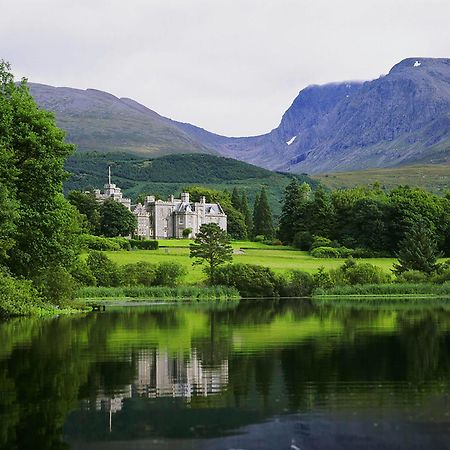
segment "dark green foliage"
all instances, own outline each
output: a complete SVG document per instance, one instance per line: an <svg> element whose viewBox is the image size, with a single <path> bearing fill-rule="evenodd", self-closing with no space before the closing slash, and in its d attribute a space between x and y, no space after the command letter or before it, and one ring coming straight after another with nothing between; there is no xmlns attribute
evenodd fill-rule
<svg viewBox="0 0 450 450"><path fill-rule="evenodd" d="M78 259L73 265L71 269L70 268L70 273L77 284L81 286L96 286L96 279L91 270L83 259Z"/></svg>
<svg viewBox="0 0 450 450"><path fill-rule="evenodd" d="M100 220L99 233L107 237L124 236L132 235L137 226L137 219L124 205L114 200L107 200L102 205L100 209Z"/></svg>
<svg viewBox="0 0 450 450"><path fill-rule="evenodd" d="M262 188L256 204L255 202L254 221L254 231L255 235L263 235L267 239L273 238L275 233L273 224L273 220L271 210L267 198L266 190Z"/></svg>
<svg viewBox="0 0 450 450"><path fill-rule="evenodd" d="M45 305L40 297L38 292L33 285L31 281L27 280L19 280L14 278L4 271L0 270L0 318L17 315L27 315L31 313L34 307L44 307Z"/></svg>
<svg viewBox="0 0 450 450"><path fill-rule="evenodd" d="M400 243L400 249L398 253L399 264L394 264L394 273L399 274L409 270L415 270L430 274L436 271L438 254L435 236L427 224L423 222L419 222L412 225L406 234L404 239Z"/></svg>
<svg viewBox="0 0 450 450"><path fill-rule="evenodd" d="M242 211L242 198L240 194L238 189L235 187L234 187L232 192L231 199L232 206L237 210L240 211Z"/></svg>
<svg viewBox="0 0 450 450"><path fill-rule="evenodd" d="M326 272L324 267L319 267L318 272L313 274L314 285L316 289L320 288L321 289L328 289L334 286L334 283L331 277L329 272Z"/></svg>
<svg viewBox="0 0 450 450"><path fill-rule="evenodd" d="M314 199L310 204L305 214L307 214L306 218L310 230L314 230L315 234L326 237L331 237L333 233L335 226L334 207L331 201L331 199L328 193L324 188L319 186L314 195Z"/></svg>
<svg viewBox="0 0 450 450"><path fill-rule="evenodd" d="M307 297L311 295L315 287L315 283L314 279L312 275L306 272L296 270L291 272L288 278L282 291L282 296L295 297Z"/></svg>
<svg viewBox="0 0 450 450"><path fill-rule="evenodd" d="M97 251L91 251L88 256L87 261L87 265L91 272L94 276L96 280L98 286L119 286L121 281L121 276L120 271L117 265L107 257L104 253Z"/></svg>
<svg viewBox="0 0 450 450"><path fill-rule="evenodd" d="M242 193L241 206L241 213L243 214L248 236L250 238L253 234L253 218L250 209L247 196L245 192Z"/></svg>
<svg viewBox="0 0 450 450"><path fill-rule="evenodd" d="M6 265L12 274L22 276L32 280L50 295L66 295L65 289L68 285L60 274L65 274L78 256L77 235L80 229L77 211L62 196L62 184L67 175L64 169L65 159L73 152L74 147L64 142L64 132L56 127L53 115L38 108L30 94L25 80L16 85L8 65L0 60L0 264ZM46 289L42 284L44 279L51 281L48 274L54 272L53 287ZM55 284L57 279L65 285L58 289ZM63 298L49 298L49 300L57 302Z"/></svg>
<svg viewBox="0 0 450 450"><path fill-rule="evenodd" d="M232 260L233 250L231 246L226 232L221 229L217 224L212 223L202 225L199 232L196 236L194 243L190 243L190 257L197 260L192 264L208 264L204 271L207 273L210 283L214 284L218 284L215 279L215 275L218 267L224 263Z"/></svg>
<svg viewBox="0 0 450 450"><path fill-rule="evenodd" d="M292 245L297 248L301 250L308 251L311 249L313 240L313 235L308 231L301 231L299 232L298 232L293 236Z"/></svg>
<svg viewBox="0 0 450 450"><path fill-rule="evenodd" d="M396 277L395 282L400 283L424 283L430 281L430 276L423 272L415 270L409 270L403 272ZM433 278L433 282L438 282L436 283L447 281L445 277Z"/></svg>
<svg viewBox="0 0 450 450"><path fill-rule="evenodd" d="M183 238L188 239L192 233L192 228L184 228L182 234Z"/></svg>
<svg viewBox="0 0 450 450"><path fill-rule="evenodd" d="M156 250L160 247L158 241L152 240L144 240L132 239L129 241L132 249L149 250Z"/></svg>
<svg viewBox="0 0 450 450"><path fill-rule="evenodd" d="M94 234L97 233L100 225L100 205L96 199L94 193L92 192L70 191L67 197L68 200L72 205L76 207L80 214L82 214L85 218L89 232Z"/></svg>
<svg viewBox="0 0 450 450"><path fill-rule="evenodd" d="M121 283L122 286L152 286L156 284L155 282L157 277L157 265L146 262L141 261L141 262L129 264L124 265L121 269L122 274L121 275L122 282Z"/></svg>
<svg viewBox="0 0 450 450"><path fill-rule="evenodd" d="M176 286L187 273L186 269L180 264L175 262L161 262L156 268L155 278L154 285L161 286Z"/></svg>
<svg viewBox="0 0 450 450"><path fill-rule="evenodd" d="M50 270L42 271L39 277L34 281L38 289L43 298L52 299L53 303L60 305L64 305L68 301L73 299L75 294L75 290L77 286L77 282L65 268L59 267L55 267Z"/></svg>
<svg viewBox="0 0 450 450"><path fill-rule="evenodd" d="M307 228L309 199L311 189L307 183L300 184L298 180L294 178L285 190L278 234L281 240L286 243L293 243L296 235L301 232L305 232Z"/></svg>
<svg viewBox="0 0 450 450"><path fill-rule="evenodd" d="M330 247L317 247L313 249L312 249L310 253L312 257L319 258L340 258L341 254L338 248Z"/></svg>
<svg viewBox="0 0 450 450"><path fill-rule="evenodd" d="M220 285L235 287L243 297L275 297L279 295L280 287L280 280L270 268L260 266L247 264L230 264L217 269L216 274L216 283Z"/></svg>

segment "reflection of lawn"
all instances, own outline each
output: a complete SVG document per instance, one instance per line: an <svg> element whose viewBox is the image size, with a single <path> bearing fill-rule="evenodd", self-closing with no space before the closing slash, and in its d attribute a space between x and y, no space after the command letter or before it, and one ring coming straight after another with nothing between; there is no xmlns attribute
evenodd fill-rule
<svg viewBox="0 0 450 450"><path fill-rule="evenodd" d="M287 248L270 247L263 244L243 242L235 242L234 247L244 249L242 254L237 254L233 256L233 261L237 263L255 264L269 267L278 273L285 273L293 269L306 271L311 273L317 271L322 265L326 269L331 269L336 268L343 264L344 260L340 259L321 259L311 257L308 253ZM172 244L181 243L180 247L171 246L152 251L146 251L142 250L134 251L107 252L108 256L114 261L120 264L134 263L140 261L144 261L156 263L167 261L175 261L185 266L188 271L186 281L190 283L196 283L204 279L205 277L200 266L192 266L192 259L189 258L189 248L186 246L189 241L179 240L166 240ZM377 258L375 259L363 259L358 261L366 261L381 267L389 273L395 260L391 258ZM254 244L256 248L244 248Z"/></svg>

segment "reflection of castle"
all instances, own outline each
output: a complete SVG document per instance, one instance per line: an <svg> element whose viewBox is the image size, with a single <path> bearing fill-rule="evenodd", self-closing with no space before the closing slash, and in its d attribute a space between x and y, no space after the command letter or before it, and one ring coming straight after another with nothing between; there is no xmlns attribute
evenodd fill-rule
<svg viewBox="0 0 450 450"><path fill-rule="evenodd" d="M100 392L96 397L95 409L115 413L121 410L124 400L135 396L143 396L151 398L166 397L179 397L189 399L194 396L207 396L220 393L228 384L228 360L223 360L219 367L204 367L195 350L192 350L190 354L180 353L174 355L154 349L139 351L137 365L137 376L133 383L124 387L121 391L111 397Z"/></svg>

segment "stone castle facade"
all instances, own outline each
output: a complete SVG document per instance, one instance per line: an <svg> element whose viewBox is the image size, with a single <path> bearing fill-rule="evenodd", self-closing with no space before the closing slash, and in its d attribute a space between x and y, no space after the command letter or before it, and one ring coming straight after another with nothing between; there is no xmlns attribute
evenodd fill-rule
<svg viewBox="0 0 450 450"><path fill-rule="evenodd" d="M98 201L103 202L112 199L122 204L134 213L137 219L136 235L141 238L155 239L182 238L184 229L192 229L190 237L195 237L202 224L215 223L223 230L227 231L227 217L219 203L207 203L205 197L201 198L199 202L190 202L189 193L182 193L180 199L175 199L172 195L167 201L156 200L154 196L147 196L143 204L132 205L131 200L122 196L121 189L111 182L111 173L109 168L108 183L104 185L104 192L95 189L94 193Z"/></svg>

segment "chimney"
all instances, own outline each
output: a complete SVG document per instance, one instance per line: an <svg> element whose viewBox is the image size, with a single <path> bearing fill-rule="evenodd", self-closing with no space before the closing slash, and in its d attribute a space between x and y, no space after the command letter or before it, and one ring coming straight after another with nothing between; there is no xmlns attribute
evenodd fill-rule
<svg viewBox="0 0 450 450"><path fill-rule="evenodd" d="M184 193L181 194L181 199L183 203L189 203L189 193L184 192Z"/></svg>
<svg viewBox="0 0 450 450"><path fill-rule="evenodd" d="M207 203L206 202L206 200L205 196L203 196L200 198L200 202L203 204Z"/></svg>

